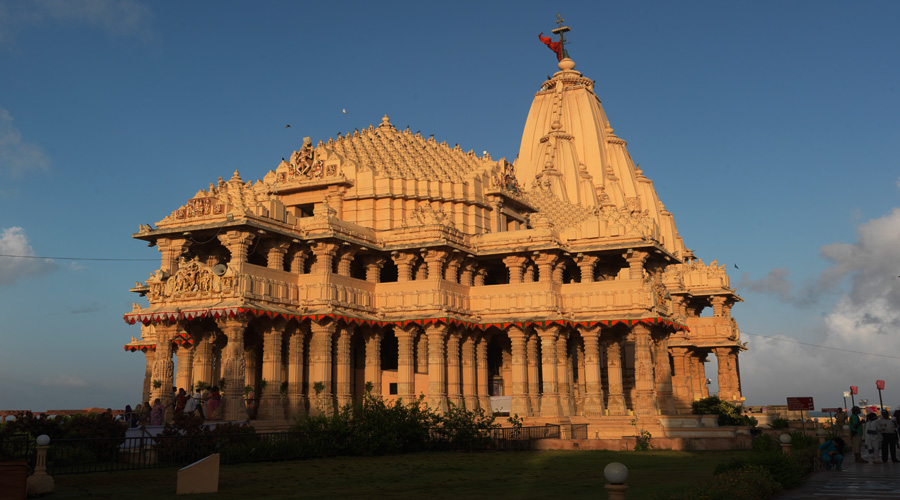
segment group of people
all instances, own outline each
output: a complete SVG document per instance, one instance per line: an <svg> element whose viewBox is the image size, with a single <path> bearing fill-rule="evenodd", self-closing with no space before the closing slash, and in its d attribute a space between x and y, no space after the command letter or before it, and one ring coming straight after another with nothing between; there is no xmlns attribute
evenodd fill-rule
<svg viewBox="0 0 900 500"><path fill-rule="evenodd" d="M863 419L861 409L857 406L853 406L849 419L845 412L839 411L834 422L841 429L845 423L849 425L851 444L855 462L859 463L882 464L887 462L889 457L891 462L900 462L897 458L897 449L900 438L898 431L900 427L900 408L892 414L886 410L882 410L880 419L875 412L870 412ZM833 466L840 471L844 450L844 441L838 437L825 442L820 448L822 460L830 470Z"/></svg>
<svg viewBox="0 0 900 500"><path fill-rule="evenodd" d="M183 388L174 393L172 406L175 412L190 415L195 415L208 420L221 420L223 412L222 401L222 396L217 385L203 390L196 390L193 395L188 394ZM131 428L143 425L160 426L164 425L166 408L160 398L156 398L151 406L149 400L137 405L133 410L129 404L125 410L125 418Z"/></svg>

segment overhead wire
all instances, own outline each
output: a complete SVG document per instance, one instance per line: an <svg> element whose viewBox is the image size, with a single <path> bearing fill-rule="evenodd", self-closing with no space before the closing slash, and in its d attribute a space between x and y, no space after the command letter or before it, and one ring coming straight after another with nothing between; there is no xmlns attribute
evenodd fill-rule
<svg viewBox="0 0 900 500"><path fill-rule="evenodd" d="M782 338L763 335L749 332L741 330L740 334L754 336L785 342L819 348L833 350L843 352L888 358L893 359L900 359L900 357L897 356L859 351L817 344Z"/></svg>
<svg viewBox="0 0 900 500"><path fill-rule="evenodd" d="M40 256L18 255L0 254L0 257L14 258L37 259L66 260L100 261L153 261L160 260L157 258L107 258L85 257L58 257Z"/></svg>

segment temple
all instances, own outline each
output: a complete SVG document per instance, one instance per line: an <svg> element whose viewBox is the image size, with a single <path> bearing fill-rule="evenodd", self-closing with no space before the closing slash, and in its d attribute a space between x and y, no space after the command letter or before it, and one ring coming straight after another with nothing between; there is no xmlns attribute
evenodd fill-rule
<svg viewBox="0 0 900 500"><path fill-rule="evenodd" d="M587 422L592 436L619 435L637 416L645 427L684 428L692 401L708 395L708 377L717 377L720 398L741 403L738 355L744 348L730 308L741 299L731 287L724 266L703 263L687 249L651 181L632 160L622 139L616 136L589 79L565 56L552 77L540 83L525 124L518 157L512 164L395 127L385 115L379 124L315 143L307 138L295 153L253 183L234 173L229 180L218 179L152 227L143 225L134 237L160 249L161 266L131 290L147 300L124 316L128 324L141 324L141 335L124 348L145 353L146 363L142 400L159 398L169 407L171 386L189 388L201 383L222 385L226 420L243 416L245 386L253 386L259 399L258 422L288 422L309 413L328 413L360 399L367 389L383 397L411 400L423 394L428 405L442 411L453 405L518 414L533 423ZM717 359L718 373L708 374L704 366L711 355Z"/></svg>

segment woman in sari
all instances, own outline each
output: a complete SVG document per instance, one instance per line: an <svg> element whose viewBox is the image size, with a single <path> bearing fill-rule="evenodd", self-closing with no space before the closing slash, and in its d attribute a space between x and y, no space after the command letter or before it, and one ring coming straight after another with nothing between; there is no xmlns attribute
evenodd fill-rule
<svg viewBox="0 0 900 500"><path fill-rule="evenodd" d="M221 420L223 411L222 406L222 398L218 386L214 386L211 391L207 405L206 416L208 420Z"/></svg>
<svg viewBox="0 0 900 500"><path fill-rule="evenodd" d="M150 421L151 415L151 406L149 400L141 404L141 409L138 424L141 425L148 425Z"/></svg>
<svg viewBox="0 0 900 500"><path fill-rule="evenodd" d="M150 424L156 426L162 426L164 421L165 413L165 408L161 402L160 398L156 398L153 405L152 410L151 408Z"/></svg>

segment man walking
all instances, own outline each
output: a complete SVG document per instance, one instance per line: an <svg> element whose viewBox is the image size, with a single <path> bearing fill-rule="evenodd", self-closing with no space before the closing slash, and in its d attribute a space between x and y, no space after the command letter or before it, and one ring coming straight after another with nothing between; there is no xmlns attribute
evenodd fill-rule
<svg viewBox="0 0 900 500"><path fill-rule="evenodd" d="M851 415L849 420L850 424L850 433L851 441L855 462L860 463L864 462L861 456L861 446L864 434L863 426L860 417L860 408L857 406L853 406L851 410Z"/></svg>

